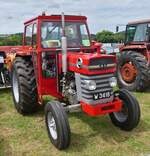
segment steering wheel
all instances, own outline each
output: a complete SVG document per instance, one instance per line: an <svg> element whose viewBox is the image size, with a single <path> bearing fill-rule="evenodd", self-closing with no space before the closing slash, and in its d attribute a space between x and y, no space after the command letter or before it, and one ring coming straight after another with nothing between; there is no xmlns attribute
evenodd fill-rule
<svg viewBox="0 0 150 156"><path fill-rule="evenodd" d="M72 47L77 47L81 46L81 45L78 39L68 39L67 41L69 46L70 44L71 46Z"/></svg>

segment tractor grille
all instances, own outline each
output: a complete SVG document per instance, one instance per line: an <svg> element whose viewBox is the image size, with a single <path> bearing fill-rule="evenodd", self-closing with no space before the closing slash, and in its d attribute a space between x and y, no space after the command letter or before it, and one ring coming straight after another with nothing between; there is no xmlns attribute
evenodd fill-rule
<svg viewBox="0 0 150 156"><path fill-rule="evenodd" d="M82 101L88 104L92 104L105 103L109 102L113 100L113 96L112 92L113 90L109 83L109 78L114 77L114 74L97 75L91 75L93 76L87 75L76 74L77 91L77 92L79 99L77 100ZM92 91L88 90L85 85L85 80L94 80L96 83L96 90ZM109 97L99 98L96 100L94 98L95 95L102 95L106 93L107 92L108 94L108 92L112 94Z"/></svg>
<svg viewBox="0 0 150 156"><path fill-rule="evenodd" d="M113 64L114 62L115 61L111 58L104 58L98 59L100 58L96 59L92 59L90 60L90 64L88 65L93 66L103 64Z"/></svg>

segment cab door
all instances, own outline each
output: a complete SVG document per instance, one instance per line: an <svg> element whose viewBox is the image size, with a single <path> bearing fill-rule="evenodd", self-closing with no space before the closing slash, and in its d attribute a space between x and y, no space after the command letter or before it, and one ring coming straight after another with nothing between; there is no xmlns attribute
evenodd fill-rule
<svg viewBox="0 0 150 156"><path fill-rule="evenodd" d="M58 67L57 63L58 63L56 50L57 46L58 45L60 44L58 40L57 39L59 32L59 27L57 22L54 22L44 21L40 23L39 28L39 33L38 37L40 38L39 41L41 41L37 44L41 46L39 51L38 52L38 78L40 94L43 95L51 95L56 97L60 97L60 95L58 91L58 71L57 67Z"/></svg>

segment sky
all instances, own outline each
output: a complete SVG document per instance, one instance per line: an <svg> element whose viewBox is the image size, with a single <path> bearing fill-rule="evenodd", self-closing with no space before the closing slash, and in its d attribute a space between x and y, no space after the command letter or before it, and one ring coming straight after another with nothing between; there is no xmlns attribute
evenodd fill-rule
<svg viewBox="0 0 150 156"><path fill-rule="evenodd" d="M89 28L91 33L95 33L99 31L106 30L115 31L116 25L120 24L123 25L127 24L129 21L141 19L145 19L150 18L150 0L0 0L0 34L10 34L14 33L23 32L23 23L29 19L35 17L39 15L44 11L49 15L54 14L61 14L62 11L66 14L85 15L86 17L87 15Z"/></svg>

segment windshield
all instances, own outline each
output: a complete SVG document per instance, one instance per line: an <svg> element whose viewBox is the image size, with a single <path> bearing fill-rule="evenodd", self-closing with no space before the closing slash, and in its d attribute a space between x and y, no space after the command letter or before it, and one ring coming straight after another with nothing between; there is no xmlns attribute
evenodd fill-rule
<svg viewBox="0 0 150 156"><path fill-rule="evenodd" d="M78 47L86 47L90 46L90 41L86 26L84 23L66 22L65 25L65 34L67 38L67 45L69 48ZM45 48L57 48L61 47L62 28L61 22L43 22L41 28L41 39L42 47Z"/></svg>
<svg viewBox="0 0 150 156"><path fill-rule="evenodd" d="M149 24L139 24L137 25L131 25L127 26L126 35L126 42L135 42L133 41L137 42L148 41L150 37L149 29L150 30Z"/></svg>

